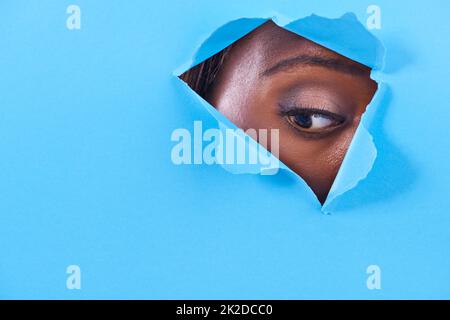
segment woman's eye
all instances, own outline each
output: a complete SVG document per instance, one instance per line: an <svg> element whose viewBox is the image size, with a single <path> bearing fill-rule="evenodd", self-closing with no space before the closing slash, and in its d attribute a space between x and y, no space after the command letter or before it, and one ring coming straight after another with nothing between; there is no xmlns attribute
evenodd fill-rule
<svg viewBox="0 0 450 320"><path fill-rule="evenodd" d="M319 133L331 131L333 129L343 123L343 120L333 116L322 113L316 112L301 112L293 114L287 115L287 119L289 123L299 130L308 133Z"/></svg>

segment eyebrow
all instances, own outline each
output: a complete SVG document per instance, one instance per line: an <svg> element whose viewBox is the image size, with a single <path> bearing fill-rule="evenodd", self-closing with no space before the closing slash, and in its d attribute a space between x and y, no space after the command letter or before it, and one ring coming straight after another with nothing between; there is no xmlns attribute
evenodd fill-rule
<svg viewBox="0 0 450 320"><path fill-rule="evenodd" d="M340 59L330 58L326 58L318 56L302 55L286 59L279 62L273 66L265 70L262 74L264 76L270 76L276 73L289 70L300 65L313 66L317 66L352 75L361 76L367 76L369 68L355 62L348 62L344 60Z"/></svg>

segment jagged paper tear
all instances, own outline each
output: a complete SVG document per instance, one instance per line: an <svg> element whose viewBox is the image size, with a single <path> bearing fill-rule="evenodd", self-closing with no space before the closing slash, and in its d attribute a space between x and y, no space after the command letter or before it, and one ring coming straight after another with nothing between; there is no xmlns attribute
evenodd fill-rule
<svg viewBox="0 0 450 320"><path fill-rule="evenodd" d="M176 70L174 75L178 76L198 64L227 47L267 21L271 20L281 27L371 68L372 72L371 77L378 82L378 90L365 111L325 202L322 207L322 211L326 213L332 213L331 203L348 191L356 187L370 172L377 156L377 150L370 131L373 116L383 97L384 87L380 71L383 67L385 50L380 41L366 30L353 13L347 13L336 19L331 19L313 15L294 21L290 21L283 17L276 14L270 18L244 18L232 21L217 29L200 47L192 60ZM313 193L304 180L268 151L250 138L210 104L198 95L196 96L206 109L218 122L220 130L232 129L235 140L245 140L249 153L264 153L264 157L271 157L270 166L259 164L232 164L220 163L223 168L233 174L256 174L271 175L275 174L280 170L285 170L298 177L309 190Z"/></svg>

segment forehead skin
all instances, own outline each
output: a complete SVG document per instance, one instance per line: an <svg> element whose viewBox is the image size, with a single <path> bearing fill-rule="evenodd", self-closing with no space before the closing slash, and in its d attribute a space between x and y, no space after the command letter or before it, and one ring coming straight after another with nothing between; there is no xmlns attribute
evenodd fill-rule
<svg viewBox="0 0 450 320"><path fill-rule="evenodd" d="M284 29L269 21L235 43L227 56L224 64L215 81L214 86L207 100L241 129L280 129L280 159L304 179L323 203L326 197L360 120L361 116L376 90L377 85L370 77L370 68L364 66ZM279 114L280 100L300 100L319 107L326 103L332 106L330 111L345 115L347 119L346 126L323 139L306 139L293 130ZM265 77L263 72L283 60L299 56L304 55L329 59L334 59L357 66L362 72L358 75L351 74L315 65L298 65Z"/></svg>

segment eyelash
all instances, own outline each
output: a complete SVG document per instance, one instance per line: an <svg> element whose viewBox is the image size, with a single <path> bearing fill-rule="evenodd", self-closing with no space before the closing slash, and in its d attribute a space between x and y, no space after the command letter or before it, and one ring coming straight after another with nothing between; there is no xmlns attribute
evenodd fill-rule
<svg viewBox="0 0 450 320"><path fill-rule="evenodd" d="M302 137L311 139L320 138L324 137L331 133L337 128L342 126L346 122L346 118L338 114L333 113L329 111L324 108L306 107L301 107L293 105L288 106L279 104L280 110L279 115L284 118L291 128L292 127L296 133L302 135ZM322 132L307 132L300 129L290 121L288 117L297 116L299 115L306 115L310 116L317 115L321 115L336 122L338 124L334 126L329 130L326 130Z"/></svg>

